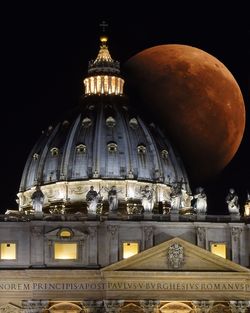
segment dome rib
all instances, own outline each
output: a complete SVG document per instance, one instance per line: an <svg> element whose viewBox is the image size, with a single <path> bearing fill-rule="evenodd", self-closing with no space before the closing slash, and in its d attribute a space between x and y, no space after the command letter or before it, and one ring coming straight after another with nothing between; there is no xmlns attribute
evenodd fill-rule
<svg viewBox="0 0 250 313"><path fill-rule="evenodd" d="M76 134L79 127L80 119L81 119L81 115L79 115L75 121L68 135L68 137L66 140L65 146L62 158L61 169L61 174L63 174L65 179L68 179L69 177L69 171L72 167L72 165L70 159L71 156L75 149L74 145L75 141Z"/></svg>

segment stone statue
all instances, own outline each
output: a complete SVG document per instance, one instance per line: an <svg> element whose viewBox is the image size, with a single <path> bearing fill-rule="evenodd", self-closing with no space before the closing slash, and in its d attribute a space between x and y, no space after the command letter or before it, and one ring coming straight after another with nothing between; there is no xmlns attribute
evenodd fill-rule
<svg viewBox="0 0 250 313"><path fill-rule="evenodd" d="M117 211L118 207L118 200L117 191L115 186L112 186L110 190L108 192L109 211L113 211L111 212Z"/></svg>
<svg viewBox="0 0 250 313"><path fill-rule="evenodd" d="M147 185L146 184L145 188L141 189L142 205L144 209L144 212L148 212L147 213L152 211L152 209L153 201L152 203L153 197L153 193L151 188Z"/></svg>
<svg viewBox="0 0 250 313"><path fill-rule="evenodd" d="M35 212L38 213L42 213L42 211L44 200L44 195L39 186L36 186L36 190L31 196L32 202L32 206Z"/></svg>
<svg viewBox="0 0 250 313"><path fill-rule="evenodd" d="M244 216L245 216L249 217L250 215L250 194L248 191L247 194L247 199L244 206Z"/></svg>
<svg viewBox="0 0 250 313"><path fill-rule="evenodd" d="M171 201L171 210L178 211L180 210L182 201L182 196L181 185L178 183L174 183L171 189L170 197Z"/></svg>
<svg viewBox="0 0 250 313"><path fill-rule="evenodd" d="M228 195L226 197L226 201L228 205L228 210L230 214L239 214L239 210L238 197L233 188L230 188L229 191Z"/></svg>
<svg viewBox="0 0 250 313"><path fill-rule="evenodd" d="M193 197L195 200L194 207L194 211L199 214L200 213L206 213L207 209L207 197L205 193L203 188L202 187L198 187L196 191L196 193Z"/></svg>
<svg viewBox="0 0 250 313"><path fill-rule="evenodd" d="M98 191L95 191L93 186L90 186L90 190L87 192L86 197L87 204L88 208L88 212L91 213L96 214L97 205L99 198L99 193L96 192Z"/></svg>

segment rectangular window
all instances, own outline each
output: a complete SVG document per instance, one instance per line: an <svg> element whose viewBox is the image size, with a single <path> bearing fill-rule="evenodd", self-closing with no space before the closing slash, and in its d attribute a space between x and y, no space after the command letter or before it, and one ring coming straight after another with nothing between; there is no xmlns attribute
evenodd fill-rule
<svg viewBox="0 0 250 313"><path fill-rule="evenodd" d="M76 260L77 258L77 243L63 243L55 242L54 245L54 258L60 260Z"/></svg>
<svg viewBox="0 0 250 313"><path fill-rule="evenodd" d="M0 254L1 260L15 260L16 258L16 243L1 243L0 248Z"/></svg>
<svg viewBox="0 0 250 313"><path fill-rule="evenodd" d="M211 246L211 252L221 257L226 258L226 244L224 243L212 243Z"/></svg>
<svg viewBox="0 0 250 313"><path fill-rule="evenodd" d="M136 254L138 254L139 250L139 244L136 242L124 242L123 245L123 259L126 259Z"/></svg>

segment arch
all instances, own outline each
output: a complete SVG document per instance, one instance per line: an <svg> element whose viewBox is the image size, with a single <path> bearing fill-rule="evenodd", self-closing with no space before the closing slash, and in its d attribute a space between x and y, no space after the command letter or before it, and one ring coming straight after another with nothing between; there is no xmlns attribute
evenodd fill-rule
<svg viewBox="0 0 250 313"><path fill-rule="evenodd" d="M48 311L50 313L83 313L85 312L83 308L78 305L74 303L68 302L62 302L54 304L48 309Z"/></svg>
<svg viewBox="0 0 250 313"><path fill-rule="evenodd" d="M126 305L121 308L120 313L144 313L144 310L142 309L143 308L133 303L130 303Z"/></svg>
<svg viewBox="0 0 250 313"><path fill-rule="evenodd" d="M209 312L210 313L231 313L231 310L229 306L221 303L214 305Z"/></svg>
<svg viewBox="0 0 250 313"><path fill-rule="evenodd" d="M171 302L164 305L160 308L160 312L163 313L195 313L195 310L191 307L188 305L184 303L178 302Z"/></svg>

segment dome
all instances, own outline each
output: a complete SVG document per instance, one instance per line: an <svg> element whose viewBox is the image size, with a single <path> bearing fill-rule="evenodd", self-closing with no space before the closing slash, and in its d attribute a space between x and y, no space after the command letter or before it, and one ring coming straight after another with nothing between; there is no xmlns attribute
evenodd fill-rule
<svg viewBox="0 0 250 313"><path fill-rule="evenodd" d="M190 190L185 170L179 157L163 133L153 124L148 125L130 106L127 98L123 93L123 80L119 75L119 63L111 59L106 45L106 41L102 41L101 48L96 61L92 62L89 69L88 77L84 79L85 91L82 101L73 118L63 120L54 127L50 126L42 135L32 150L27 160L22 176L19 193L19 211L30 207L34 190L39 185L45 197L44 202L44 211L59 208L79 211L86 209L86 194L91 187L101 194L101 206L104 207L108 200L109 190L115 187L118 193L119 205L124 208L131 204L133 208L138 207L143 208L142 201L143 193L147 188L152 191L152 209L161 207L169 203L172 184L180 182L184 193L188 194ZM116 71L114 76L114 66ZM111 68L109 73L107 68Z"/></svg>

